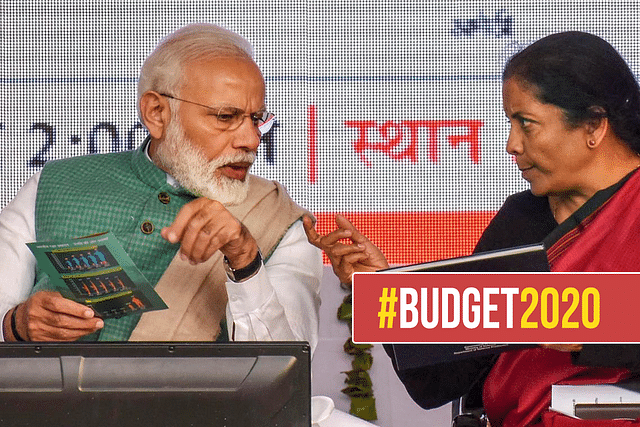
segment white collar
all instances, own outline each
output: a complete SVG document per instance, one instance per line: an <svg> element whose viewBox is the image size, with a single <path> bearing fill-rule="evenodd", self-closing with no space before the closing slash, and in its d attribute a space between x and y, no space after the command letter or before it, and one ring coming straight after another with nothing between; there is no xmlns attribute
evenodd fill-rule
<svg viewBox="0 0 640 427"><path fill-rule="evenodd" d="M170 185L175 188L181 188L181 186L179 182L171 175L167 173L166 174L166 182ZM143 150L146 156L149 161L155 164L151 158L149 152L150 140L151 142L150 137L149 139L145 141L145 145L143 148Z"/></svg>

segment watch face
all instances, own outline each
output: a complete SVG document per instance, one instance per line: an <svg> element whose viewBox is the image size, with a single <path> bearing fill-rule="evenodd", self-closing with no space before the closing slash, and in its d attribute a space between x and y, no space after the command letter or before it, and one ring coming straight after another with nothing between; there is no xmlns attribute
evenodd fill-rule
<svg viewBox="0 0 640 427"><path fill-rule="evenodd" d="M226 256L224 256L223 261L224 268L227 275L231 280L235 282L239 282L249 278L255 275L259 271L262 264L262 256L260 251L258 250L255 258L246 266L242 268L238 269L233 269L229 264L228 260Z"/></svg>
<svg viewBox="0 0 640 427"><path fill-rule="evenodd" d="M228 260L226 256L224 256L223 259L223 264L225 272L228 278L232 280L232 281L236 281L235 280L234 270L230 267Z"/></svg>

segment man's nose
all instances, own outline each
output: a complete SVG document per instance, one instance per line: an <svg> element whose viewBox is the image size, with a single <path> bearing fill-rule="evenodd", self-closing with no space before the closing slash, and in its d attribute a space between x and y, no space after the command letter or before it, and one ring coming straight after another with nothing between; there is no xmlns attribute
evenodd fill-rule
<svg viewBox="0 0 640 427"><path fill-rule="evenodd" d="M234 148L244 149L248 151L256 151L259 145L262 134L257 125L247 116L245 116L242 123L235 132L236 133L234 143Z"/></svg>

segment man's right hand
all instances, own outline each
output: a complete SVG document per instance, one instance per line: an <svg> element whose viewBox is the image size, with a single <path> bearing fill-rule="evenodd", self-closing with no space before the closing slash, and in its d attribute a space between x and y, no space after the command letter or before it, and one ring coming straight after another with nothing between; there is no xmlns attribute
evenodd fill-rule
<svg viewBox="0 0 640 427"><path fill-rule="evenodd" d="M30 296L26 301L16 307L16 329L21 338L28 341L72 341L101 329L104 325L104 321L96 316L93 310L83 305L63 297L60 293L49 291L39 291ZM10 320L12 310L4 318L4 331L11 331ZM5 334L6 341L13 333Z"/></svg>

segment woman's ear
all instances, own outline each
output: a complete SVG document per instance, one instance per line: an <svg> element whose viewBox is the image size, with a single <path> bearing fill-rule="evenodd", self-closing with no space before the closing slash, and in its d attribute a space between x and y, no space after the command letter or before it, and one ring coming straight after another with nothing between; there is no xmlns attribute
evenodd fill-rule
<svg viewBox="0 0 640 427"><path fill-rule="evenodd" d="M140 115L144 125L148 129L149 133L153 139L161 139L164 135L171 118L171 114L168 102L165 97L154 91L146 91L141 97L139 103L140 111Z"/></svg>
<svg viewBox="0 0 640 427"><path fill-rule="evenodd" d="M600 145L600 144L606 135L609 129L609 122L604 108L597 106L593 106L588 109L592 112L592 118L588 119L585 125L588 135L589 133L587 144L589 148L594 148Z"/></svg>

